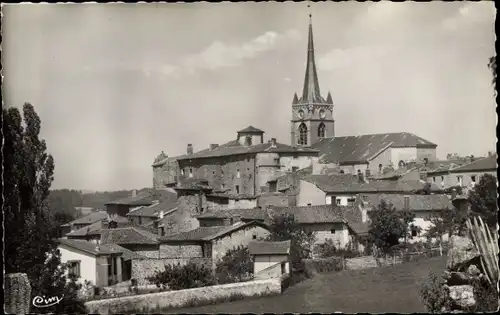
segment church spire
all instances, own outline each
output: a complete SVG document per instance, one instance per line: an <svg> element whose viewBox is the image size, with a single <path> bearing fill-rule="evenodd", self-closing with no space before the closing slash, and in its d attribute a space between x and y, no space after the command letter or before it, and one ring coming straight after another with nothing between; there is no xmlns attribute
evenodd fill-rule
<svg viewBox="0 0 500 315"><path fill-rule="evenodd" d="M312 20L312 16L309 12L309 23L308 46L307 59L305 77L302 96L301 103L318 103L322 102L322 98L320 92L319 84L315 62L314 47L313 39ZM310 5L307 6L310 7Z"/></svg>

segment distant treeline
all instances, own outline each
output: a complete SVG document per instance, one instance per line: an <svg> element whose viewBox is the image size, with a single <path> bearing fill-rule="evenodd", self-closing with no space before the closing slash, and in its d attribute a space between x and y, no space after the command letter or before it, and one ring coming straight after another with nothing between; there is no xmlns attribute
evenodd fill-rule
<svg viewBox="0 0 500 315"><path fill-rule="evenodd" d="M59 189L55 190L51 190L48 200L50 211L57 216L58 221L66 223L83 215L75 208L80 207L89 207L104 210L107 202L126 197L131 195L132 190L126 190L105 192L83 193L77 190L63 189Z"/></svg>

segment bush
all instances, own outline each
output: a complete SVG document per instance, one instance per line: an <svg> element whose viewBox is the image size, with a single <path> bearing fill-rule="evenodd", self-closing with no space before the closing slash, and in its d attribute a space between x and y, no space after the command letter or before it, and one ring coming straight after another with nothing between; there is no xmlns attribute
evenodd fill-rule
<svg viewBox="0 0 500 315"><path fill-rule="evenodd" d="M334 242L330 239L327 239L325 243L317 245L316 249L319 255L319 257L323 258L336 257L353 258L358 256L357 252L350 249L351 248L352 248L349 243L345 248L342 249L337 247Z"/></svg>
<svg viewBox="0 0 500 315"><path fill-rule="evenodd" d="M443 308L444 307L448 307L449 301L446 291L443 286L445 284L445 280L432 272L430 272L429 277L419 288L419 292L422 299L428 312L433 313L441 313Z"/></svg>
<svg viewBox="0 0 500 315"><path fill-rule="evenodd" d="M247 247L239 246L232 249L228 250L221 260L217 263L215 272L216 282L220 284L232 283L245 281L251 279L253 275L253 262L251 256Z"/></svg>
<svg viewBox="0 0 500 315"><path fill-rule="evenodd" d="M491 285L483 278L479 279L475 279L472 283L473 288L474 292L474 297L476 301L475 305L466 311L473 313L494 312L499 306L499 300L498 291L496 285Z"/></svg>
<svg viewBox="0 0 500 315"><path fill-rule="evenodd" d="M164 289L179 290L200 287L216 284L211 270L204 265L190 262L185 265L175 264L177 265L165 265L165 270L158 272L153 276L147 278L151 283L155 283L160 288Z"/></svg>

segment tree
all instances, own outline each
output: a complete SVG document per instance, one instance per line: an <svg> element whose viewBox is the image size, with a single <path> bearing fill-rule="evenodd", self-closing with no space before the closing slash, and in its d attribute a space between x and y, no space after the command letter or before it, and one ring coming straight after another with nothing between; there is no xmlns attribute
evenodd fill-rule
<svg viewBox="0 0 500 315"><path fill-rule="evenodd" d="M497 190L497 181L495 177L489 174L484 174L477 185L475 185L474 189L470 190L468 198L470 203L471 214L480 216L483 220L491 229L496 230L496 226L498 221Z"/></svg>
<svg viewBox="0 0 500 315"><path fill-rule="evenodd" d="M404 238L411 237L409 224L414 220L415 215L407 211L397 211L392 204L388 203L384 200L381 200L381 202L374 211L371 212L371 220L369 230L370 236L374 244L384 252L388 253L391 247L399 244L399 239Z"/></svg>
<svg viewBox="0 0 500 315"><path fill-rule="evenodd" d="M239 246L232 249L228 250L219 262L217 262L215 271L217 283L221 284L239 282L243 281L250 278L253 273L253 262L251 256L247 247Z"/></svg>
<svg viewBox="0 0 500 315"><path fill-rule="evenodd" d="M496 71L496 56L494 56L489 59L489 61L488 66L492 72L493 80L492 78L492 83L494 87L495 91L496 91L496 80L497 76Z"/></svg>
<svg viewBox="0 0 500 315"><path fill-rule="evenodd" d="M284 241L289 240L291 241L290 258L292 266L296 269L302 269L302 259L310 257L311 251L316 238L314 233L304 230L295 219L293 215L276 215L272 217L271 232L266 240L271 241Z"/></svg>
<svg viewBox="0 0 500 315"><path fill-rule="evenodd" d="M46 203L53 177L54 167L54 160L46 151L46 141L38 139L42 122L31 104L27 103L23 107L23 116L17 108L2 108L3 121L2 130L4 136L3 157L4 203L3 203L5 235L4 241L5 255L5 273L12 273L19 272L27 274L31 284L33 297L52 289L51 296L60 296L64 293L58 290L58 286L50 286L45 288L47 277L53 283L64 280L56 270L60 264L59 256L55 254L57 246L53 240L55 230L53 218ZM75 306L75 312L79 311L82 301L68 301ZM32 309L34 313L45 309Z"/></svg>

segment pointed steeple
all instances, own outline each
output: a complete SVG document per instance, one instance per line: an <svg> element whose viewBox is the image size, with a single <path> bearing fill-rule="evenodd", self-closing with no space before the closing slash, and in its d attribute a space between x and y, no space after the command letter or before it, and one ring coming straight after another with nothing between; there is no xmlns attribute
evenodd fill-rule
<svg viewBox="0 0 500 315"><path fill-rule="evenodd" d="M326 103L334 105L333 104L333 100L330 92L328 92L327 99L326 98Z"/></svg>
<svg viewBox="0 0 500 315"><path fill-rule="evenodd" d="M292 100L292 105L294 105L298 103L299 101L298 102L298 97L296 93L294 93L293 102Z"/></svg>
<svg viewBox="0 0 500 315"><path fill-rule="evenodd" d="M311 14L309 14L309 23L308 46L307 59L305 77L301 102L308 103L321 102L322 100L320 93L320 91L317 73L315 62L314 47L313 39L312 20Z"/></svg>

